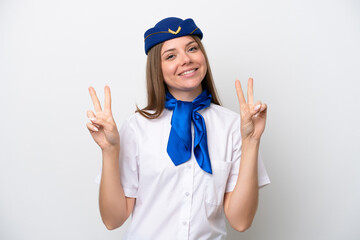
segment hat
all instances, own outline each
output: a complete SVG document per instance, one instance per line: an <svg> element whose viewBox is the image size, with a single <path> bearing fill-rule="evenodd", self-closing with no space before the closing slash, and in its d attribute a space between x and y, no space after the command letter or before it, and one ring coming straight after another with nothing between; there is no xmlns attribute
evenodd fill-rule
<svg viewBox="0 0 360 240"><path fill-rule="evenodd" d="M160 43L171 39L188 35L198 35L202 40L203 35L200 29L196 25L194 21L190 18L183 20L179 18L174 17L170 17L164 19L157 23L154 27L147 30L144 35L145 47L145 53L148 54L148 51L154 46Z"/></svg>

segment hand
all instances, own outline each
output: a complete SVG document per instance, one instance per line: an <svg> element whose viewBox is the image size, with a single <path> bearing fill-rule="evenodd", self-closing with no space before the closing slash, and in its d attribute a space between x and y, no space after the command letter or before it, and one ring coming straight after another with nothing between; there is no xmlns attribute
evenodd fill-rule
<svg viewBox="0 0 360 240"><path fill-rule="evenodd" d="M262 134L265 128L267 108L267 104L262 104L259 100L254 106L253 101L253 79L249 77L248 83L247 94L247 98L248 102L246 102L241 86L240 81L236 80L235 84L238 98L240 106L241 126L241 131L242 139L245 140L249 139L260 140Z"/></svg>
<svg viewBox="0 0 360 240"><path fill-rule="evenodd" d="M96 143L100 146L101 149L106 151L114 148L119 150L120 146L120 138L115 121L114 121L111 110L111 95L109 86L105 86L104 90L105 92L105 97L104 110L102 110L100 103L96 95L96 93L93 87L89 87L89 93L90 93L95 110L96 114L90 110L86 113L91 122L87 122L87 127Z"/></svg>

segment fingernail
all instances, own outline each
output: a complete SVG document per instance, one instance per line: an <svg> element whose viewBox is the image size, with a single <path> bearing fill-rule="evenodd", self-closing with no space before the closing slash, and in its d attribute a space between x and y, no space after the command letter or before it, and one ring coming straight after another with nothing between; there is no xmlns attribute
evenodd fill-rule
<svg viewBox="0 0 360 240"><path fill-rule="evenodd" d="M89 120L94 121L96 120L96 118L90 117L89 116Z"/></svg>
<svg viewBox="0 0 360 240"><path fill-rule="evenodd" d="M261 105L260 104L258 105L253 109L256 111L258 111L260 109Z"/></svg>
<svg viewBox="0 0 360 240"><path fill-rule="evenodd" d="M97 132L98 131L98 127L97 129L94 125L93 130Z"/></svg>
<svg viewBox="0 0 360 240"><path fill-rule="evenodd" d="M260 112L259 112L255 114L254 117L258 117L258 116Z"/></svg>

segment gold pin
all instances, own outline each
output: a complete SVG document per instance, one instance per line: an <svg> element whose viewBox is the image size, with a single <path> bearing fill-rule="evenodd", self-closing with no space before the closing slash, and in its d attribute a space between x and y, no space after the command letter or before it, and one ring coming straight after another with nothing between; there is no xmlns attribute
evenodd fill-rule
<svg viewBox="0 0 360 240"><path fill-rule="evenodd" d="M179 33L181 31L181 27L179 26L177 30L176 31L176 32L172 30L169 28L168 31L169 32L175 35Z"/></svg>

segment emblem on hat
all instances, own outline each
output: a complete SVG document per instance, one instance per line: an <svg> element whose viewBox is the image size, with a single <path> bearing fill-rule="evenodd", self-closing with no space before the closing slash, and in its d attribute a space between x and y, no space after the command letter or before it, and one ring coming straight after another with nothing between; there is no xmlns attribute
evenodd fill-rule
<svg viewBox="0 0 360 240"><path fill-rule="evenodd" d="M179 33L181 30L181 28L180 25L176 31L174 31L169 28L168 31L169 32L175 35Z"/></svg>

